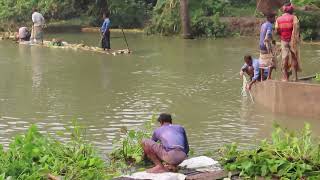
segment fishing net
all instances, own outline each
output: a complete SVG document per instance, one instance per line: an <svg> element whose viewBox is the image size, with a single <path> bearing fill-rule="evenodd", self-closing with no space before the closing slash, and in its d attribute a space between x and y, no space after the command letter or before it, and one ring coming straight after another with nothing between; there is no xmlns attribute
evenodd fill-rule
<svg viewBox="0 0 320 180"><path fill-rule="evenodd" d="M241 95L244 97L248 97L248 95L253 103L254 103L254 100L252 95L250 91L251 90L247 90L248 81L246 77L246 76L243 75L242 78L243 82L241 91Z"/></svg>
<svg viewBox="0 0 320 180"><path fill-rule="evenodd" d="M243 82L241 91L241 95L244 97L247 97L247 89L246 89L248 82L246 78L246 76L243 76L242 78Z"/></svg>
<svg viewBox="0 0 320 180"><path fill-rule="evenodd" d="M290 2L290 0L257 0L257 10L261 12L265 15L273 14L277 12L277 10L283 6L285 4Z"/></svg>

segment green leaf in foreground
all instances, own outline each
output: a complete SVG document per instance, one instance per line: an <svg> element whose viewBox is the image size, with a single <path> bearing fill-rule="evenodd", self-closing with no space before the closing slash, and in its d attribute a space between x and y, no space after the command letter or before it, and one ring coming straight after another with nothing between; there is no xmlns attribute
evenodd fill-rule
<svg viewBox="0 0 320 180"><path fill-rule="evenodd" d="M244 177L253 178L260 176L265 177L278 177L282 179L320 179L320 142L312 138L310 125L305 123L305 127L299 132L291 132L282 128L278 125L274 125L274 130L271 137L271 141L262 141L258 147L254 149L239 151L236 144L228 145L221 150L222 154L222 158L221 161L225 169L231 171L241 171L240 175Z"/></svg>

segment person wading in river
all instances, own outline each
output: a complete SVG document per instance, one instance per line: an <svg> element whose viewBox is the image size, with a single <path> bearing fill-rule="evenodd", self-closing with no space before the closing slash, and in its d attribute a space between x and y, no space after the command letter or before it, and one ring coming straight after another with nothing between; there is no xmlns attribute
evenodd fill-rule
<svg viewBox="0 0 320 180"><path fill-rule="evenodd" d="M275 21L275 16L274 14L271 14L267 15L267 20L266 22L262 24L260 32L260 40L259 44L260 50L260 59L259 57L260 62L260 66L261 74L264 74L264 70L267 69L268 69L269 73L268 75L268 79L271 79L272 71L275 68L276 64L275 57L275 53L276 53L274 49L275 49L272 43L273 39L273 25Z"/></svg>
<svg viewBox="0 0 320 180"><path fill-rule="evenodd" d="M38 12L39 11L35 8L33 8L32 20L33 24L31 36L31 41L33 41L35 43L43 43L43 28L45 25L45 20L42 14Z"/></svg>
<svg viewBox="0 0 320 180"><path fill-rule="evenodd" d="M173 125L171 115L163 113L159 115L158 122L160 123L160 127L155 130L153 134L152 139L142 141L142 146L145 154L156 166L146 171L149 173L161 173L171 171L175 171L177 166L186 159L189 152L189 146L185 130L182 126L178 125ZM162 161L167 164L166 166L162 164Z"/></svg>
<svg viewBox="0 0 320 180"><path fill-rule="evenodd" d="M244 61L245 63L242 67L240 71L240 77L242 78L245 73L250 77L250 81L248 85L247 84L247 89L251 90L253 84L258 81L262 80L266 80L269 74L268 69L265 70L262 77L261 78L260 63L258 59L253 59L251 55L247 55L244 57Z"/></svg>
<svg viewBox="0 0 320 180"><path fill-rule="evenodd" d="M299 43L300 39L299 28L299 22L298 18L294 15L293 14L294 9L293 5L290 3L283 6L283 8L284 14L276 19L276 29L278 33L280 36L281 42L282 64L282 72L283 76L282 80L284 81L288 81L289 79L289 71L290 67L294 70L295 78L294 80L297 81L298 79L297 71L301 71L300 62L300 56Z"/></svg>
<svg viewBox="0 0 320 180"><path fill-rule="evenodd" d="M111 49L110 38L110 28L111 22L109 18L109 13L105 13L107 14L103 14L103 17L104 21L101 28L102 37L101 42L101 46L103 49L104 50L109 50Z"/></svg>

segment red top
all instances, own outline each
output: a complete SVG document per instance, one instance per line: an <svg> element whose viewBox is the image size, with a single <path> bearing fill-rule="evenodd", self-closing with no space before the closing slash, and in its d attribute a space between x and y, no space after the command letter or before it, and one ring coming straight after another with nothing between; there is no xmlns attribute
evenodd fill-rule
<svg viewBox="0 0 320 180"><path fill-rule="evenodd" d="M284 14L278 18L277 17L278 28L278 32L280 36L280 39L287 42L290 42L291 40L293 28L294 19L294 15L293 15L286 13Z"/></svg>

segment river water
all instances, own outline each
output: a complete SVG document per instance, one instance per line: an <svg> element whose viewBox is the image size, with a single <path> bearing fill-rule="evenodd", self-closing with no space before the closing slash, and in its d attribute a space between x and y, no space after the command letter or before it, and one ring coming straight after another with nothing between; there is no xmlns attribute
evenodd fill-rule
<svg viewBox="0 0 320 180"><path fill-rule="evenodd" d="M12 137L23 132L32 124L37 124L41 131L52 134L57 131L64 131L66 126L70 126L73 119L88 127L87 132L91 142L104 152L110 151L113 141L118 138L122 127L133 128L140 128L144 122L149 121L152 115L161 112L171 112L174 116L174 122L181 124L186 128L191 147L198 153L216 149L227 143L237 142L244 147L269 136L274 121L291 129L296 129L302 127L304 122L310 122L316 135L320 135L320 124L317 120L273 114L240 95L242 83L238 75L242 62L243 55L250 53L257 55L257 38L242 38L207 40L183 40L177 37L170 37L146 36L139 34L128 34L129 45L134 52L132 55L112 56L81 51L56 49L18 45L8 41L0 41L0 143L6 146ZM309 75L320 71L320 46L304 45L302 51L304 75ZM85 33L81 34L53 34L48 37L61 37L68 42L98 45L99 38L96 34ZM120 34L113 34L112 45L115 49L125 48L125 44Z"/></svg>

